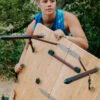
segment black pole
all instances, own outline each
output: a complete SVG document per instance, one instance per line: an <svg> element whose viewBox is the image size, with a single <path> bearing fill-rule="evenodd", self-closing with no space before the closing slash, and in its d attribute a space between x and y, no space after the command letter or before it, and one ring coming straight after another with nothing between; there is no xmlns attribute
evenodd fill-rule
<svg viewBox="0 0 100 100"><path fill-rule="evenodd" d="M0 39L7 40L22 39L31 39L34 38L32 39L37 38L43 38L43 36L41 35L21 35L17 36L1 36Z"/></svg>
<svg viewBox="0 0 100 100"><path fill-rule="evenodd" d="M81 69L77 67L75 67L70 64L62 59L56 55L55 55L53 50L49 50L48 53L48 54L52 56L67 66L73 70L77 73L80 73Z"/></svg>
<svg viewBox="0 0 100 100"><path fill-rule="evenodd" d="M80 79L89 75L90 74L96 73L98 70L98 68L94 68L90 70L80 74L66 79L64 81L65 84L70 84L70 83Z"/></svg>

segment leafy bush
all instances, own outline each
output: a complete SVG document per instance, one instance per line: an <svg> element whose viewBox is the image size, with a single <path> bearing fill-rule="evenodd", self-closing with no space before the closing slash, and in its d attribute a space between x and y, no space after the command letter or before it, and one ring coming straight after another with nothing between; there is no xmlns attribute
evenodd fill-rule
<svg viewBox="0 0 100 100"><path fill-rule="evenodd" d="M15 65L18 61L20 57L22 51L25 43L24 42L23 40L19 41L20 40L6 41L2 41L4 40L0 41L0 73L3 72L1 73L6 75L4 76L8 76L7 77L15 75L14 72L14 67Z"/></svg>
<svg viewBox="0 0 100 100"><path fill-rule="evenodd" d="M5 29L4 31L4 28L1 30L0 31L4 33L6 32L7 34L7 31L10 31L10 33L11 33L15 32L13 30L16 29L16 30L20 28L21 27L23 27L24 29L25 25L27 26L32 20L33 15L37 13L39 11L37 6L36 6L34 2L32 3L31 4L30 0L0 0L0 28L1 26L4 27L9 27L9 29ZM12 31L9 30L11 30L12 28Z"/></svg>
<svg viewBox="0 0 100 100"><path fill-rule="evenodd" d="M100 20L99 22L100 18L100 1L98 0L75 0L74 2L70 4L66 4L66 7L65 5L64 10L71 12L76 15L79 19L81 23L83 29L88 39L89 43L89 50L87 50L96 56L100 58Z"/></svg>

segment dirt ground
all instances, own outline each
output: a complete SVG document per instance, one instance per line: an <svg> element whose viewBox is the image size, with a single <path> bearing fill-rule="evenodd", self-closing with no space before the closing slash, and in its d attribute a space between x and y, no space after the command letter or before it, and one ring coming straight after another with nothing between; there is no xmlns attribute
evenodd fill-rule
<svg viewBox="0 0 100 100"><path fill-rule="evenodd" d="M9 97L9 100L13 100L13 96L14 94L13 89L14 91L14 85L15 83L13 78L9 80L4 78L1 78L0 76L0 100L3 100L1 98L4 94L5 97Z"/></svg>

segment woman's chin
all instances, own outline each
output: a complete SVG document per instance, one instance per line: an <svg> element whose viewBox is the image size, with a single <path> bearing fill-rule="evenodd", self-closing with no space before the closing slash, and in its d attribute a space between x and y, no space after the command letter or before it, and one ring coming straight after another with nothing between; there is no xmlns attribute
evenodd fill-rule
<svg viewBox="0 0 100 100"><path fill-rule="evenodd" d="M49 15L53 15L55 13L53 11L49 11L45 14Z"/></svg>

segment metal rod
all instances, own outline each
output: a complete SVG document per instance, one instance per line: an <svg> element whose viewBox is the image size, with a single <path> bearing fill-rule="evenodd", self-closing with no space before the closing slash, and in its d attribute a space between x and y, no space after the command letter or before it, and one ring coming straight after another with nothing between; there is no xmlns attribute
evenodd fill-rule
<svg viewBox="0 0 100 100"><path fill-rule="evenodd" d="M90 74L96 73L98 70L97 68L93 68L93 69L87 71L78 75L65 79L64 82L66 84L68 84L72 82L80 79L89 75Z"/></svg>
<svg viewBox="0 0 100 100"><path fill-rule="evenodd" d="M57 43L56 43L49 41L41 39L38 38L43 38L45 36L41 35L21 35L19 36L1 36L0 39L7 40L22 39L33 39L47 43L55 45L59 44Z"/></svg>
<svg viewBox="0 0 100 100"><path fill-rule="evenodd" d="M49 54L64 64L73 70L78 73L80 73L80 68L72 66L72 65L65 61L61 58L56 55L55 55L53 50L49 50L48 53Z"/></svg>
<svg viewBox="0 0 100 100"><path fill-rule="evenodd" d="M41 35L20 35L18 36L1 36L0 39L7 40L22 39L30 39L39 38L43 38L43 36Z"/></svg>
<svg viewBox="0 0 100 100"><path fill-rule="evenodd" d="M35 47L34 49L32 41L33 40L29 39L29 43L31 47L33 53L35 51Z"/></svg>
<svg viewBox="0 0 100 100"><path fill-rule="evenodd" d="M80 58L79 56L79 61L85 72L86 71L87 71Z"/></svg>
<svg viewBox="0 0 100 100"><path fill-rule="evenodd" d="M36 40L41 41L47 43L54 45L56 45L58 44L50 41L49 41L37 38L33 38Z"/></svg>

